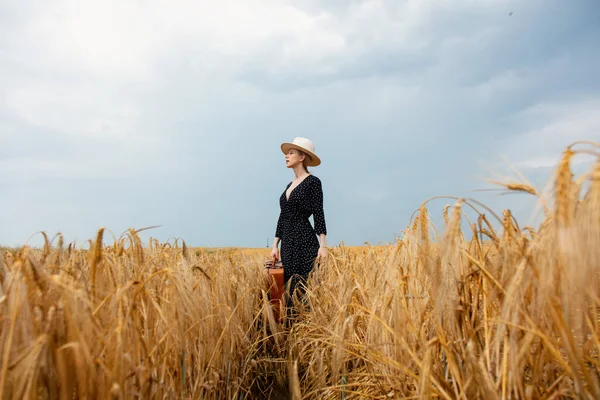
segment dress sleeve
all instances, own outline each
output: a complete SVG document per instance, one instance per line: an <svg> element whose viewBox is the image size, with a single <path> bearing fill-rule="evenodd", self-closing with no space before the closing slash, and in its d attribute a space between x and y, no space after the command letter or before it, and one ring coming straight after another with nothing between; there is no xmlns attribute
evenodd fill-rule
<svg viewBox="0 0 600 400"><path fill-rule="evenodd" d="M323 234L327 234L326 224L325 219L323 207L323 197L322 184L320 180L321 179L317 179L312 186L310 204L311 202L311 210L313 214L314 218L314 223L315 231L318 235Z"/></svg>
<svg viewBox="0 0 600 400"><path fill-rule="evenodd" d="M280 213L277 224L276 229L275 237L277 237L280 239L282 239L283 229L283 217L282 219L283 210L281 210Z"/></svg>
<svg viewBox="0 0 600 400"><path fill-rule="evenodd" d="M283 214L284 212L283 207L280 202L280 215L279 215L276 227L275 237L277 237L282 240L283 230ZM287 190L291 184L291 182L287 185L285 190Z"/></svg>

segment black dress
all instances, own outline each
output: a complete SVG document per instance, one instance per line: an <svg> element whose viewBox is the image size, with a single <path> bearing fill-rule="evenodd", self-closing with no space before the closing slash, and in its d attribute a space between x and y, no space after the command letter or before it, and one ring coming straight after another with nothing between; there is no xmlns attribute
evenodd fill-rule
<svg viewBox="0 0 600 400"><path fill-rule="evenodd" d="M289 294L293 294L299 282L305 282L314 266L320 245L317 235L327 234L323 206L323 194L321 180L313 175L309 175L292 190L287 200L286 193L292 182L290 182L280 197L280 214L276 229L276 237L280 237L281 245L281 258L284 268L284 281L287 286L289 279L293 279L289 285ZM309 218L312 214L314 219L314 229L310 223Z"/></svg>

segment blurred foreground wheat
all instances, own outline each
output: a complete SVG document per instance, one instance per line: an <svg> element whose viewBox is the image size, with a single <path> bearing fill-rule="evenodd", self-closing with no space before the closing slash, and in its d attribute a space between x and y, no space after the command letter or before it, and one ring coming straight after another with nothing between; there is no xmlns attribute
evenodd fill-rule
<svg viewBox="0 0 600 400"><path fill-rule="evenodd" d="M234 250L204 251L187 248L184 242L160 243L153 240L144 247L134 230L106 247L103 229L90 244L89 252L64 246L60 236L39 249L25 247L5 252L0 267L0 391L4 398L267 398L278 390L294 398L537 398L600 398L600 313L598 274L600 255L600 161L588 173L575 178L571 171L572 157L598 156L597 144L578 143L566 149L556 171L550 198L545 198L529 185L516 182L503 183L506 189L540 197L546 217L538 229L520 226L508 209L497 215L474 201L459 199L444 211L445 227L438 237L424 203L399 243L379 248L332 248L329 260L312 274L307 304L301 306L301 318L289 329L275 323L264 295L262 264L268 252ZM468 231L462 231L466 207L476 214Z"/></svg>

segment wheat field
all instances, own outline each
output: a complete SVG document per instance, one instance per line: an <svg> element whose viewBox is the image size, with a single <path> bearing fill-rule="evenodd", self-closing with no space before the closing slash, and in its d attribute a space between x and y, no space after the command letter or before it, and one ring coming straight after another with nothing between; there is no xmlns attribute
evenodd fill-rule
<svg viewBox="0 0 600 400"><path fill-rule="evenodd" d="M301 317L291 326L275 323L261 272L270 249L209 249L188 247L184 241L142 243L138 230L109 241L102 228L89 242L89 249L76 249L59 236L47 237L43 248L4 249L0 266L0 392L3 399L131 399L240 399L263 398L323 399L393 399L397 398L500 399L600 398L600 307L598 274L600 248L600 144L580 142L566 148L557 166L548 197L524 182L500 182L506 190L540 198L545 218L538 227L521 226L508 209L498 213L473 200L457 199L442 211L445 226L434 228L426 201L412 220L407 221L402 240L385 246L330 247L328 259L312 273L305 303L297 302ZM573 157L587 157L594 161L590 171L578 177L572 174ZM463 231L467 208L477 215Z"/></svg>

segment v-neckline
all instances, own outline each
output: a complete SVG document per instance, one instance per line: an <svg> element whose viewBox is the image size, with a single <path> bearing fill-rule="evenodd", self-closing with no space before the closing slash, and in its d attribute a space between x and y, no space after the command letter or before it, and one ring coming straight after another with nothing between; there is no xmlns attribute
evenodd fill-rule
<svg viewBox="0 0 600 400"><path fill-rule="evenodd" d="M284 193L284 195L286 198L286 202L289 202L289 198L290 199L293 192L305 181L312 175L310 174L309 174L290 191L289 196L287 194L287 190L292 183L289 184Z"/></svg>

